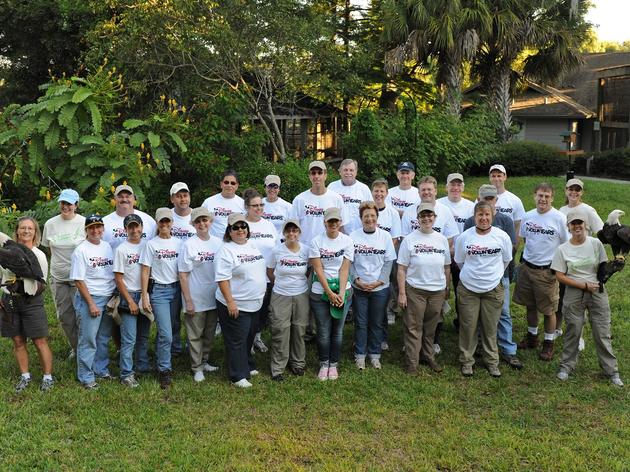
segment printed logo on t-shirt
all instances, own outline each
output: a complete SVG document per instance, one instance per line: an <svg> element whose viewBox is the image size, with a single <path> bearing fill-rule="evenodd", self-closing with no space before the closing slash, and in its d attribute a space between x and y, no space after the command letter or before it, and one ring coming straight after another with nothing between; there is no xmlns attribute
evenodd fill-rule
<svg viewBox="0 0 630 472"><path fill-rule="evenodd" d="M368 255L382 255L386 253L386 249L378 249L373 247L366 244L355 244L354 246L355 250L355 254Z"/></svg>
<svg viewBox="0 0 630 472"><path fill-rule="evenodd" d="M409 202L395 196L391 196L391 201L393 206L402 208L406 208L411 206L414 204L411 202Z"/></svg>
<svg viewBox="0 0 630 472"><path fill-rule="evenodd" d="M156 259L161 260L169 260L176 259L178 256L178 252L174 250L166 249L156 249L155 251L155 255Z"/></svg>
<svg viewBox="0 0 630 472"><path fill-rule="evenodd" d="M413 250L415 254L444 254L446 249L441 248L437 248L429 244L423 243L419 243L414 245Z"/></svg>
<svg viewBox="0 0 630 472"><path fill-rule="evenodd" d="M269 233L255 232L250 232L250 239L273 239L274 235Z"/></svg>
<svg viewBox="0 0 630 472"><path fill-rule="evenodd" d="M226 217L230 215L233 211L232 210L228 208L218 207L214 207L213 210L215 217Z"/></svg>
<svg viewBox="0 0 630 472"><path fill-rule="evenodd" d="M210 251L197 251L197 255L194 259L201 262L210 262L214 261L215 253L214 253Z"/></svg>
<svg viewBox="0 0 630 472"><path fill-rule="evenodd" d="M309 263L306 261L302 261L295 259L287 259L283 258L279 260L279 265L285 267L302 267L307 265Z"/></svg>
<svg viewBox="0 0 630 472"><path fill-rule="evenodd" d="M362 200L361 199L351 198L353 197L349 195L345 195L341 194L344 204L352 203L353 204L361 204L362 202Z"/></svg>
<svg viewBox="0 0 630 472"><path fill-rule="evenodd" d="M88 260L92 268L101 267L113 266L113 260L105 257L97 256L93 256L95 257L90 257Z"/></svg>
<svg viewBox="0 0 630 472"><path fill-rule="evenodd" d="M306 206L305 204L305 216L312 216L319 217L319 216L323 217L324 213L324 209L320 207L316 206L318 205L307 204Z"/></svg>
<svg viewBox="0 0 630 472"><path fill-rule="evenodd" d="M462 224L466 222L466 218L463 218L456 215L454 215L455 221Z"/></svg>
<svg viewBox="0 0 630 472"><path fill-rule="evenodd" d="M555 229L548 229L541 226L534 222L528 221L525 225L525 232L535 234L550 235L552 236L556 234Z"/></svg>
<svg viewBox="0 0 630 472"><path fill-rule="evenodd" d="M124 239L126 240L128 238L127 231L123 228L114 228L112 231L112 237L115 239ZM141 238L146 238L146 234L144 231L141 236Z"/></svg>
<svg viewBox="0 0 630 472"><path fill-rule="evenodd" d="M181 239L187 239L192 237L196 233L194 233L189 230L185 228L175 227L174 226L171 230L171 236L174 237Z"/></svg>
<svg viewBox="0 0 630 472"><path fill-rule="evenodd" d="M126 264L129 265L133 265L139 263L140 258L140 254L138 253L134 253L132 254L126 254Z"/></svg>
<svg viewBox="0 0 630 472"><path fill-rule="evenodd" d="M251 263L263 259L263 255L242 254L238 254L237 257L239 262L242 263Z"/></svg>
<svg viewBox="0 0 630 472"><path fill-rule="evenodd" d="M344 249L335 252L325 248L320 248L319 250L321 259L331 259L341 257L344 255L345 251Z"/></svg>
<svg viewBox="0 0 630 472"><path fill-rule="evenodd" d="M513 208L507 207L509 208L505 208L497 206L496 205L496 210L504 214L512 214L513 212Z"/></svg>
<svg viewBox="0 0 630 472"><path fill-rule="evenodd" d="M383 226L381 225L377 225L379 228L383 230L389 232L387 233L391 233L392 228L390 227Z"/></svg>
<svg viewBox="0 0 630 472"><path fill-rule="evenodd" d="M284 215L276 215L268 213L263 213L262 218L266 219L267 220L282 220L284 219Z"/></svg>
<svg viewBox="0 0 630 472"><path fill-rule="evenodd" d="M501 252L501 248L489 248L485 246L477 244L471 244L466 246L466 251L467 255L476 256L492 256L497 254Z"/></svg>

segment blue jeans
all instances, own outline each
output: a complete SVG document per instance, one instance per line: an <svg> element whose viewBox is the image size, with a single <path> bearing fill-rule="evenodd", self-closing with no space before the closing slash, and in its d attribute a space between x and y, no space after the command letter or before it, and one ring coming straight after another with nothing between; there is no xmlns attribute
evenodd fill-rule
<svg viewBox="0 0 630 472"><path fill-rule="evenodd" d="M138 315L137 320L136 342L135 349L135 372L144 373L150 372L151 368L148 351L150 330L151 328L151 322L145 315Z"/></svg>
<svg viewBox="0 0 630 472"><path fill-rule="evenodd" d="M502 281L504 288L504 300L497 328L497 338L499 350L503 353L509 355L516 355L517 349L517 344L512 339L512 321L510 311L510 286L509 277L504 277Z"/></svg>
<svg viewBox="0 0 630 472"><path fill-rule="evenodd" d="M108 376L109 354L109 341L112 329L112 318L105 313L105 307L111 296L91 296L94 302L102 313L96 317L90 316L88 304L77 290L74 300L74 306L79 322L79 329L77 353L77 372L78 380L84 385L94 382L96 377Z"/></svg>
<svg viewBox="0 0 630 472"><path fill-rule="evenodd" d="M119 365L121 380L134 374L133 365L133 361L134 349L137 341L138 323L140 316L145 318L143 314L133 315L129 312L129 308L126 300L121 296L119 307L119 311L121 318L121 323L120 327L121 335L121 341ZM129 294L136 303L140 301L141 292L129 292Z"/></svg>
<svg viewBox="0 0 630 472"><path fill-rule="evenodd" d="M178 282L176 282L178 289L178 294L171 309L171 321L172 331L171 354L173 355L179 355L182 353L181 328L181 316L182 306L181 289Z"/></svg>
<svg viewBox="0 0 630 472"><path fill-rule="evenodd" d="M223 335L228 368L228 374L231 381L236 382L242 379L250 379L250 371L256 369L254 358L251 352L255 334L255 318L258 312L249 312L239 311L238 317L234 318L229 315L227 307L217 300L217 312Z"/></svg>
<svg viewBox="0 0 630 472"><path fill-rule="evenodd" d="M157 327L156 347L157 353L157 368L160 373L172 370L171 359L171 347L173 340L172 320L175 316L179 317L179 312L181 305L181 290L178 282L170 284L161 284L155 283L150 294L150 300Z"/></svg>
<svg viewBox="0 0 630 472"><path fill-rule="evenodd" d="M386 323L386 310L390 292L388 288L372 292L364 291L354 288L353 300L354 302L354 328L355 356L360 358L365 357L367 353L371 358L380 358L381 350L381 343L384 338L384 326Z"/></svg>
<svg viewBox="0 0 630 472"><path fill-rule="evenodd" d="M349 303L345 302L342 319L333 318L330 313L330 306L329 302L321 300L321 294L310 293L310 304L311 310L314 314L317 327L317 338L318 354L320 366L336 366L340 358L345 320L349 309Z"/></svg>

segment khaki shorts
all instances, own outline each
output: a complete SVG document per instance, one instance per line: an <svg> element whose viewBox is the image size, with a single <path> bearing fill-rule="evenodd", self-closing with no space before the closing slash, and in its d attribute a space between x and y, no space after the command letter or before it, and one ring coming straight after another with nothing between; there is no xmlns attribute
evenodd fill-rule
<svg viewBox="0 0 630 472"><path fill-rule="evenodd" d="M549 269L535 269L530 267L525 264L520 264L517 269L517 277L514 291L512 301L517 304L525 306L529 308L535 308L541 313L545 315L549 315L556 312L559 299L559 285L554 273Z"/></svg>

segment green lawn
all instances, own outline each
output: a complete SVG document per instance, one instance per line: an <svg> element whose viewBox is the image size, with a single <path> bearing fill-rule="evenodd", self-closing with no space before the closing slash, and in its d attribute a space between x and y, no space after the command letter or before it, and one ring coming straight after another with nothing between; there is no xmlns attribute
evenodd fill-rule
<svg viewBox="0 0 630 472"><path fill-rule="evenodd" d="M172 389L163 393L153 377L140 378L141 387L130 391L116 383L102 384L99 391L85 392L74 379L75 363L64 360L68 351L50 305L49 311L57 384L47 395L36 390L41 376L36 362L32 365L36 383L20 396L12 392L18 374L7 339L0 341L0 470L311 470L630 470L630 387L614 388L600 375L589 328L586 333L587 344L575 374L565 384L555 379L558 355L551 364L538 361L536 352L520 352L526 368L518 373L502 365L503 378L494 380L480 367L470 380L459 375L456 334L448 317L439 359L447 367L441 375L424 370L415 379L404 375L400 319L390 332L390 351L383 356L383 371L356 371L351 356L352 325L347 327L339 381L320 383L316 378L316 346L309 345L307 375L278 384L269 380L269 356L257 354L262 374L254 379L254 388L243 391L232 388L223 374L211 376L202 385L193 385L186 358L175 360L176 375ZM629 298L627 292L630 269L624 270L608 283L613 313L614 346L624 379L630 382ZM585 200L595 206L603 218L614 208L627 209L629 185L587 182ZM508 178L508 187L523 199L526 209L533 208L532 188L541 178ZM514 336L518 341L525 331L524 311L514 306ZM469 179L467 195L471 196L485 179ZM221 342L213 349L213 357L223 366ZM562 178L547 179L561 190ZM558 208L564 199L560 192L555 203Z"/></svg>

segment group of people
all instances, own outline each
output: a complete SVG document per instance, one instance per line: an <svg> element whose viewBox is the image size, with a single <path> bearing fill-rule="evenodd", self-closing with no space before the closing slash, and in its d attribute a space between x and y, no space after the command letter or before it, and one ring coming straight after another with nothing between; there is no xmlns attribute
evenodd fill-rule
<svg viewBox="0 0 630 472"><path fill-rule="evenodd" d="M340 179L326 186L327 166L317 159L308 166L311 187L288 202L279 197L281 178L270 174L264 180L265 197L252 188L237 196L239 181L236 171L225 172L220 182L221 192L206 199L199 208L191 208L189 186L179 181L170 188L171 208L157 208L154 219L135 208L135 193L129 185L119 185L114 192L116 210L107 216L78 214L79 193L69 188L59 194L60 214L46 222L40 239L38 222L30 217L20 218L13 238L34 252L45 275L48 270L46 257L37 247L40 243L51 251L49 281L59 320L77 363L77 378L86 389L98 389L98 380L114 378L109 370L111 338L119 351L120 382L129 387L138 387L137 374L153 371L148 352L151 323L156 322L155 367L162 389L172 384L172 356L189 354L194 381L203 382L207 373L218 370L209 357L219 324L225 346L227 374L235 387L250 388L252 377L258 375L254 352L268 350L260 334L268 326L271 337L271 378L282 382L287 370L300 377L306 371L306 336L315 335L319 364L317 378L322 381L338 379L344 326L350 308L354 318L354 358L357 369L381 368L381 354L388 341L388 306L398 306L402 314L406 373L417 374L420 363L437 373L444 369L435 358L441 350L439 339L450 296L454 291L461 375L473 376L477 349L490 376L500 377L500 361L517 370L523 367L516 350L539 348L538 314L544 315L541 361L553 360L555 338L565 336L557 377L565 381L575 369L587 310L600 365L613 384L623 386L611 344L611 318L606 289L597 281L597 268L607 257L602 243L592 236L604 225L594 209L581 201L585 185L578 178L566 181L567 206L553 209L554 189L542 182L534 189L534 209L526 213L520 199L506 189L507 170L500 163L489 168L489 184L480 186L475 203L464 198L464 176L456 172L446 178L446 196L437 200L438 184L432 176L421 177L414 188L415 168L409 161L397 165L398 186L390 188L384 178L373 181L371 188L357 180L358 162L346 158L339 167ZM3 273L3 302L2 335L13 339L15 356L22 374L15 390L22 391L31 383L25 339L31 338L37 348L44 373L41 389L53 387L52 358L47 342L48 328L41 293L31 297L8 283L13 275L5 269ZM516 277L513 301L526 307L528 331L520 343L513 342L510 283ZM524 244L521 262L517 267L513 259L520 244ZM181 317L187 332L182 342Z"/></svg>

